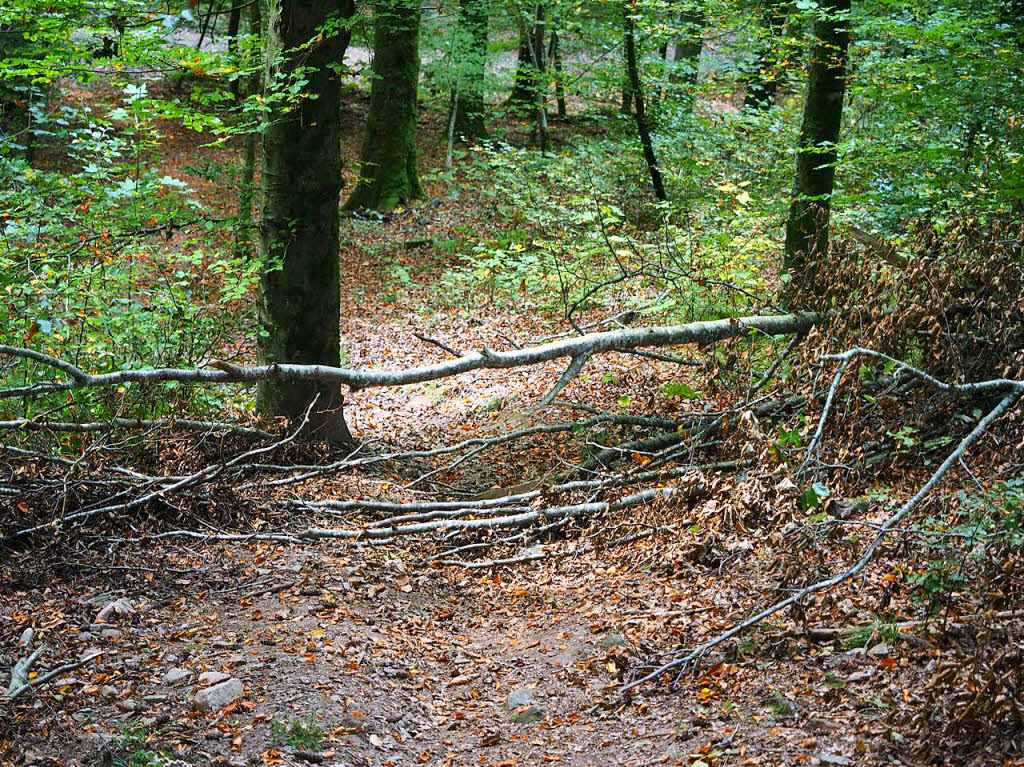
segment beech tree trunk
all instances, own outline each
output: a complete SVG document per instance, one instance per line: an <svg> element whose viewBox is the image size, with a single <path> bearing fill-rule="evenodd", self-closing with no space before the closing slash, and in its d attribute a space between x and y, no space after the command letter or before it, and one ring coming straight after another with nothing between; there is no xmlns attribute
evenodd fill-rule
<svg viewBox="0 0 1024 767"><path fill-rule="evenodd" d="M667 197L662 177L656 159L643 97L642 85L637 60L635 38L635 27L631 14L631 6L627 4L624 8L625 30L626 67L634 106L634 118L656 198L663 202Z"/></svg>
<svg viewBox="0 0 1024 767"><path fill-rule="evenodd" d="M418 104L420 6L417 0L379 0L375 6L373 76L369 110L362 149L358 183L345 205L345 209L367 208L377 210L389 210L423 195L418 175L416 135Z"/></svg>
<svg viewBox="0 0 1024 767"><path fill-rule="evenodd" d="M349 39L347 31L319 37L322 25L339 12L339 0L275 0L268 20L266 52L271 76L287 78L301 66L305 92L316 98L301 98L288 109L278 105L268 117L263 139L261 255L269 268L261 279L259 351L264 364L292 363L334 365L340 364L340 284L338 254L338 208L341 180L340 127L340 77L333 68L341 64ZM316 397L308 431L317 438L346 443L352 441L342 413L343 401L339 385L322 382L265 380L259 383L256 406L265 415L300 419ZM341 15L350 19L354 9L353 0L341 0Z"/></svg>
<svg viewBox="0 0 1024 767"><path fill-rule="evenodd" d="M538 79L531 52L531 40L535 35L535 30L521 22L515 77L512 90L505 104L507 108L515 110L522 110L533 107L535 100L535 92L537 88Z"/></svg>
<svg viewBox="0 0 1024 767"><path fill-rule="evenodd" d="M780 0L766 0L763 12L763 23L765 37L762 41L755 69L748 82L744 103L745 108L756 110L764 110L774 105L777 97L781 63L780 48L780 39L784 33L787 20L784 5Z"/></svg>
<svg viewBox="0 0 1024 767"><path fill-rule="evenodd" d="M486 138L484 87L486 72L489 0L460 0L454 65L457 69L450 110L454 110L454 131L456 139L470 141Z"/></svg>
<svg viewBox="0 0 1024 767"><path fill-rule="evenodd" d="M238 213L239 225L236 232L236 253L243 256L247 255L251 246L254 186L257 151L257 132L253 129L243 137L243 164L239 195L239 208ZM249 7L249 33L263 40L261 6L260 2L254 2ZM259 71L255 70L245 78L245 95L248 96L262 92L262 78ZM254 62L246 62L250 65Z"/></svg>
<svg viewBox="0 0 1024 767"><path fill-rule="evenodd" d="M794 192L786 232L784 269L796 277L803 275L809 255L825 253L829 235L830 199L833 192L837 154L836 146L840 133L844 100L851 0L830 0L821 6L822 15L813 25L814 38L796 164Z"/></svg>
<svg viewBox="0 0 1024 767"><path fill-rule="evenodd" d="M695 89L698 79L704 39L704 29L706 21L703 8L698 7L691 10L680 12L679 19L684 30L682 36L675 42L673 50L673 60L676 65L676 79L686 85L689 103L692 104Z"/></svg>
<svg viewBox="0 0 1024 767"><path fill-rule="evenodd" d="M242 6L237 4L230 9L229 21L227 33L228 37L228 52L232 54L237 53L238 41L238 36L240 27ZM236 77L231 83L230 89L233 97L237 100L240 92L240 88L241 84L240 79ZM253 5L258 5L258 2L254 2Z"/></svg>
<svg viewBox="0 0 1024 767"><path fill-rule="evenodd" d="M558 118L563 119L567 116L567 110L564 85L563 64L561 52L560 39L556 31L552 30L550 38L549 53L548 57L551 62L554 69L555 77L556 105Z"/></svg>

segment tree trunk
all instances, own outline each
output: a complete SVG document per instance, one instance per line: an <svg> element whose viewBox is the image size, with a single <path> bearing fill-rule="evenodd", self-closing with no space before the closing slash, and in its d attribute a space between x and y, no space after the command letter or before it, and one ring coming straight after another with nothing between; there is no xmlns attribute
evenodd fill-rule
<svg viewBox="0 0 1024 767"><path fill-rule="evenodd" d="M555 71L555 83L557 115L559 119L564 119L567 115L567 111L564 86L563 63L561 54L560 41L559 37L556 31L552 30L550 39L549 58Z"/></svg>
<svg viewBox="0 0 1024 767"><path fill-rule="evenodd" d="M460 0L454 65L457 71L450 109L454 111L454 135L458 140L471 141L486 138L484 91L487 53L489 0ZM450 111L449 120L453 119Z"/></svg>
<svg viewBox="0 0 1024 767"><path fill-rule="evenodd" d="M643 98L642 86L637 62L635 38L635 27L631 14L631 6L627 4L624 8L625 30L626 67L634 104L634 118L656 198L663 202L667 197L662 177L656 160Z"/></svg>
<svg viewBox="0 0 1024 767"><path fill-rule="evenodd" d="M236 54L238 45L238 36L240 27L242 6L240 4L234 4L230 11L227 34L228 38L227 46L229 54ZM240 92L241 81L237 76L231 83L230 89L234 99L237 100ZM253 5L259 5L257 0ZM231 1L237 3L238 0Z"/></svg>
<svg viewBox="0 0 1024 767"><path fill-rule="evenodd" d="M248 254L251 241L251 232L254 183L257 151L257 131L252 129L243 136L243 164L239 195L238 227L236 233L236 253L243 256ZM253 2L249 7L249 33L261 40L263 40L261 8L261 2ZM262 80L260 71L256 69L244 79L246 97L262 92ZM246 66L251 66L254 62L248 61Z"/></svg>
<svg viewBox="0 0 1024 767"><path fill-rule="evenodd" d="M369 110L362 149L358 183L345 205L346 209L389 210L423 195L418 175L416 136L418 102L420 6L417 0L380 0L375 6L373 76Z"/></svg>
<svg viewBox="0 0 1024 767"><path fill-rule="evenodd" d="M534 34L534 30L521 23L515 78L512 90L505 104L507 108L515 110L525 110L534 104L538 78L533 62L530 50L531 46L531 39Z"/></svg>
<svg viewBox="0 0 1024 767"><path fill-rule="evenodd" d="M780 48L780 39L784 34L787 20L784 3L779 0L766 0L763 15L763 22L765 38L761 42L761 47L756 64L756 68L749 80L744 100L744 107L758 111L767 109L774 105L777 97L781 63Z"/></svg>
<svg viewBox="0 0 1024 767"><path fill-rule="evenodd" d="M535 20L533 28L533 33L528 40L529 53L536 73L536 79L533 97L536 117L536 125L535 134L538 138L539 147L542 154L546 153L549 145L549 134L546 109L546 83L543 79L543 73L546 68L544 45L544 18L545 10L543 4L538 3L535 8Z"/></svg>
<svg viewBox="0 0 1024 767"><path fill-rule="evenodd" d="M794 195L786 231L784 269L796 277L804 278L808 255L824 253L827 247L829 232L830 200L834 187L837 152L836 145L840 133L845 86L851 0L830 0L821 6L822 15L815 23L813 29L814 38L796 164Z"/></svg>
<svg viewBox="0 0 1024 767"><path fill-rule="evenodd" d="M261 255L268 268L261 280L259 349L264 364L291 363L337 365L340 361L340 285L338 254L338 207L341 179L340 126L340 78L335 68L341 65L350 35L346 31L318 39L319 28L339 11L339 0L275 0L266 32L267 59L272 77L289 78L298 68L307 82L303 90L314 98L302 98L288 108L280 105L268 116L263 141ZM307 431L316 438L345 443L352 442L342 411L343 400L339 386L309 381L269 381L260 382L256 404L262 414L300 419L317 397ZM350 19L354 10L353 0L341 0L341 16Z"/></svg>
<svg viewBox="0 0 1024 767"><path fill-rule="evenodd" d="M692 10L680 12L678 18L684 30L681 37L675 42L673 52L673 60L676 65L676 78L686 86L688 102L692 105L695 88L698 80L701 57L704 39L704 29L706 21L703 9L699 7Z"/></svg>
<svg viewBox="0 0 1024 767"><path fill-rule="evenodd" d="M628 57L629 57L629 47L634 36L632 21L628 15L629 11L629 7L627 4L624 18L623 37L624 69L621 85L620 104L620 112L623 114L628 114L632 112L633 93L633 89Z"/></svg>

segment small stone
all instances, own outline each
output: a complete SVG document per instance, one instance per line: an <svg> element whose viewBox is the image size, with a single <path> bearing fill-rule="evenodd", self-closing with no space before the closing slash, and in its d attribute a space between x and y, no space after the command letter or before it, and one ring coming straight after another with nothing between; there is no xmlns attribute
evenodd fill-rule
<svg viewBox="0 0 1024 767"><path fill-rule="evenodd" d="M135 611L134 605L128 599L117 599L105 605L98 613L94 622L100 624L110 622L122 616L129 615Z"/></svg>
<svg viewBox="0 0 1024 767"><path fill-rule="evenodd" d="M174 685L187 679L192 676L192 672L186 669L177 667L168 670L163 677L162 681L166 684Z"/></svg>
<svg viewBox="0 0 1024 767"><path fill-rule="evenodd" d="M201 711L211 712L219 710L240 699L244 693L244 685L239 679L229 678L228 680L201 690L194 696L194 706Z"/></svg>
<svg viewBox="0 0 1024 767"><path fill-rule="evenodd" d="M135 700L130 698L117 701L115 705L122 712L130 713L136 711L138 706Z"/></svg>
<svg viewBox="0 0 1024 767"><path fill-rule="evenodd" d="M851 764L850 760L846 757L827 753L821 756L820 760L822 764L831 765L835 765L838 767L845 767Z"/></svg>
<svg viewBox="0 0 1024 767"><path fill-rule="evenodd" d="M873 657L884 658L889 656L889 647L884 643L879 643L872 647L869 652Z"/></svg>
<svg viewBox="0 0 1024 767"><path fill-rule="evenodd" d="M858 671L852 674L848 677L846 681L850 683L856 683L868 680L871 676L871 672L868 670L864 670L862 671Z"/></svg>
<svg viewBox="0 0 1024 767"><path fill-rule="evenodd" d="M100 696L108 700L112 700L118 696L118 692L116 688L110 685L104 685L100 690Z"/></svg>
<svg viewBox="0 0 1024 767"><path fill-rule="evenodd" d="M199 679L199 683L205 685L215 685L225 681L231 678L231 675L223 672L215 671L208 671L200 674Z"/></svg>
<svg viewBox="0 0 1024 767"><path fill-rule="evenodd" d="M116 639L121 636L121 632L116 629L105 629L101 631L101 637L105 639Z"/></svg>
<svg viewBox="0 0 1024 767"><path fill-rule="evenodd" d="M506 710L512 723L532 723L542 720L545 715L544 711L535 705L536 698L534 692L528 688L518 688L509 694L506 703Z"/></svg>
<svg viewBox="0 0 1024 767"><path fill-rule="evenodd" d="M94 640L94 636L91 632L85 631L79 634L79 638L83 641L90 642Z"/></svg>
<svg viewBox="0 0 1024 767"><path fill-rule="evenodd" d="M506 703L506 710L514 710L523 706L535 704L536 697L532 689L526 688L519 688L509 693Z"/></svg>

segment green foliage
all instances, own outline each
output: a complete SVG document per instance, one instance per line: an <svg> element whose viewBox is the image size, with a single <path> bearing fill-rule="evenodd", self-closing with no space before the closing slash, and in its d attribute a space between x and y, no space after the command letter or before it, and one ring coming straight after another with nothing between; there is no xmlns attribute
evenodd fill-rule
<svg viewBox="0 0 1024 767"><path fill-rule="evenodd" d="M144 725L126 723L121 726L119 734L112 743L112 751L120 755L113 756L112 763L115 767L159 767L170 759L166 751L155 752L146 748L145 744L149 736L147 729Z"/></svg>
<svg viewBox="0 0 1024 767"><path fill-rule="evenodd" d="M287 723L273 720L270 724L272 742L279 746L290 746L310 751L319 751L325 737L325 733L317 723L315 716L311 715L303 719L291 719Z"/></svg>

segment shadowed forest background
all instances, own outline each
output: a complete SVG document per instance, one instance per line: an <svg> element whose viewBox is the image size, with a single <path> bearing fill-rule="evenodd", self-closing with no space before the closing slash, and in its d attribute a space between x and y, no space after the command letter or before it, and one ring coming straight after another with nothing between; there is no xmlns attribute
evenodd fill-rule
<svg viewBox="0 0 1024 767"><path fill-rule="evenodd" d="M863 0L632 0L526 3L515 0L194 0L186 6L140 0L12 0L0 9L0 567L0 764L45 765L688 765L1020 764L1024 758L1024 420L1024 2Z"/></svg>

